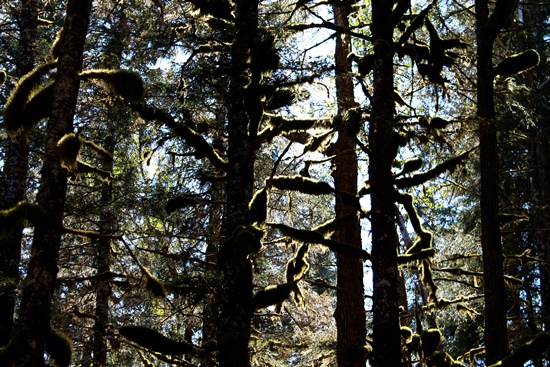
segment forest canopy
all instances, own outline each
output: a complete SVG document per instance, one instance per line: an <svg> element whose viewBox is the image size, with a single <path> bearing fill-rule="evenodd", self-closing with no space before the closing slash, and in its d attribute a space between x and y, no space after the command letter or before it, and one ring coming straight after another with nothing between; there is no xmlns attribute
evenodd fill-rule
<svg viewBox="0 0 550 367"><path fill-rule="evenodd" d="M190 366L250 367L255 366L427 366L547 366L550 360L550 150L550 4L528 0L357 1L139 0L2 1L0 16L0 365L9 367Z"/></svg>

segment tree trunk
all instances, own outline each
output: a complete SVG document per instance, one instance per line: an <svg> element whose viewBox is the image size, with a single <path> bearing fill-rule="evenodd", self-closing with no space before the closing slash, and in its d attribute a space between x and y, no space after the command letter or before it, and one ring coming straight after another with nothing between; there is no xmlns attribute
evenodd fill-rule
<svg viewBox="0 0 550 367"><path fill-rule="evenodd" d="M359 352L366 341L366 315L364 306L363 263L360 259L343 255L337 253L337 284L338 288L336 309L334 315L337 327L337 361L339 367L353 367L366 366L366 355ZM333 175L336 191L357 195L358 169L355 138L340 130L334 149L337 154L333 162ZM351 50L351 37L347 35L337 35L336 40L335 58L336 62L336 90L338 105L338 113L342 116L355 104L350 62L347 57ZM358 214L353 219L335 232L333 236L334 240L361 248L361 230ZM333 6L336 24L344 28L349 28L348 11L346 7ZM344 204L341 197L337 194L335 204L335 214L337 218L356 210L352 206Z"/></svg>
<svg viewBox="0 0 550 367"><path fill-rule="evenodd" d="M107 366L107 352L108 354L107 340L109 321L109 302L111 295L110 279L98 279L96 282L96 295L95 316L94 333L93 354L94 366L103 367ZM111 261L111 240L107 237L113 234L113 230L116 226L116 219L111 209L112 199L112 184L110 182L102 184L101 193L101 204L102 212L100 216L99 232L103 236L98 239L96 247L97 249L97 273L99 274L110 271ZM114 150L114 136L113 127L114 119L109 119L109 126L106 139L103 147L112 154ZM112 172L113 166L111 161L110 167L103 167L103 169Z"/></svg>
<svg viewBox="0 0 550 367"><path fill-rule="evenodd" d="M95 317L93 344L93 366L100 367L107 366L109 325L109 303L111 295L110 279L97 279L96 284L96 294ZM112 209L113 193L112 182L102 182L100 206L102 211L100 215L99 231L102 236L98 239L96 247L97 270L98 274L110 271L112 259L111 254L111 237L116 227L116 217ZM129 28L123 6L115 14L114 31L107 47L103 52L105 61L105 68L120 68L124 49L128 34ZM109 98L106 106L108 118L105 128L105 138L102 145L112 156L115 149L115 139L117 127L127 116L121 117L116 108L120 103ZM113 172L113 161L109 165L102 167L105 171Z"/></svg>
<svg viewBox="0 0 550 367"><path fill-rule="evenodd" d="M236 37L231 52L232 73L227 97L228 119L227 131L228 137L228 165L226 195L227 195L226 238L230 236L238 227L243 224L248 205L253 193L254 167L254 148L253 143L256 137L260 117L253 118L247 112L243 98L246 92L245 87L250 88L257 87L261 77L255 74L248 64L250 53L254 46L258 31L258 2L254 0L239 0L235 2L236 13ZM249 346L252 312L252 263L242 251L248 244L239 242L230 254L223 254L228 258L219 258L218 263L223 275L221 290L221 314L218 337L219 363L221 367L250 367L248 344Z"/></svg>
<svg viewBox="0 0 550 367"><path fill-rule="evenodd" d="M73 120L79 87L79 73L82 63L82 57L92 1L68 0L65 28L65 36L58 63L58 70L54 88L54 100L51 114L47 126L47 133L43 167L41 171L41 182L37 197L38 204L48 213L50 223L45 226L36 226L34 235L30 260L14 336L9 348L3 356L9 359L1 365L17 367L35 367L44 365L45 342L50 331L50 317L51 305L56 283L58 254L62 231L63 215L67 177L65 172L61 167L57 152L57 143L61 137L72 130Z"/></svg>
<svg viewBox="0 0 550 367"><path fill-rule="evenodd" d="M499 210L499 180L498 176L499 160L497 140L497 124L494 105L494 98L492 64L492 58L493 40L489 39L487 30L488 10L487 0L476 0L476 15L477 63L477 113L479 124L481 189L480 201L481 215L481 239L483 258L485 301L485 330L484 337L486 352L486 364L492 364L500 360L509 354L507 334L507 323L506 318L507 306L507 298L504 281L503 266L503 256L500 237Z"/></svg>
<svg viewBox="0 0 550 367"><path fill-rule="evenodd" d="M21 253L22 227L14 229L9 237L0 240L0 273L3 279L0 286L0 346L8 345L14 324L14 315L16 299L16 288L20 280L19 269ZM14 203L24 200L26 196L28 163L29 159L29 145L26 136L17 136L9 145L5 160L4 169L6 178L4 199L9 203ZM35 61L34 48L37 32L38 10L38 0L22 0L19 15L19 40L18 45L19 53L16 57L16 64L18 77L22 77L33 69Z"/></svg>
<svg viewBox="0 0 550 367"><path fill-rule="evenodd" d="M550 331L550 230L549 226L550 216L550 149L548 121L543 118L539 127L536 142L534 167L536 167L533 181L534 185L535 217L537 231L536 235L538 251L538 256L542 260L539 266L540 272L540 294L542 303L540 313L545 331Z"/></svg>
<svg viewBox="0 0 550 367"><path fill-rule="evenodd" d="M372 152L369 162L369 177L371 193L372 270L373 274L373 350L375 367L397 366L401 364L401 349L398 298L398 279L397 256L398 242L395 219L395 202L391 164L397 153L398 139L394 130L394 118L395 108L393 100L393 65L391 48L393 28L391 24L392 1L372 0L372 19L371 32L374 40L375 64L373 71L373 88L372 113L369 132L369 147Z"/></svg>

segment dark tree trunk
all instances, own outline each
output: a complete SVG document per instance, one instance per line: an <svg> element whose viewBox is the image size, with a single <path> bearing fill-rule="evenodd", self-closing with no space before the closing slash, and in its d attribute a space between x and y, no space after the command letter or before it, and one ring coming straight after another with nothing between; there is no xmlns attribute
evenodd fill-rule
<svg viewBox="0 0 550 367"><path fill-rule="evenodd" d="M109 325L109 303L111 295L110 279L98 279L96 285L95 320L93 342L93 366L103 367L107 366ZM102 183L100 206L102 211L100 215L99 231L102 236L98 239L96 247L97 270L98 274L110 271L112 261L111 250L111 241L109 237L113 234L116 227L116 217L113 211L113 188L111 182ZM104 51L105 68L119 68L128 36L129 26L122 6L115 14L113 33L107 47ZM115 107L121 103L111 99L106 104L108 118L105 128L105 138L102 146L113 156L115 147L116 127L121 125L122 120L127 118L120 116ZM105 171L113 172L113 161L104 167Z"/></svg>
<svg viewBox="0 0 550 367"><path fill-rule="evenodd" d="M19 270L21 251L22 227L14 229L9 237L0 240L0 273L3 279L0 288L0 346L8 345L14 324L14 314L16 299L16 288L20 279ZM14 203L24 200L26 195L29 154L29 145L25 136L19 136L10 142L6 156L4 167L6 178L4 199L8 202ZM18 46L19 52L16 57L16 64L18 77L22 77L33 69L35 60L34 48L37 32L38 10L38 0L22 0L19 15L19 39Z"/></svg>
<svg viewBox="0 0 550 367"><path fill-rule="evenodd" d="M366 366L366 355L359 352L366 341L366 315L364 305L363 264L360 259L343 255L337 253L337 267L338 284L337 304L334 316L337 324L337 361L339 367L353 367ZM334 149L337 155L333 162L333 175L336 191L357 195L358 166L357 161L355 137L340 131ZM335 59L336 63L336 90L338 105L338 113L343 116L349 109L354 107L354 100L353 81L351 73L351 64L347 57L351 50L351 37L347 35L338 35L336 39ZM361 248L360 224L358 214L353 219L335 232L333 238L337 241ZM335 7L333 9L336 24L344 28L349 28L347 7ZM341 197L337 194L335 205L335 216L340 217L356 210L351 206L343 203Z"/></svg>
<svg viewBox="0 0 550 367"><path fill-rule="evenodd" d="M545 331L550 331L550 230L549 226L550 220L550 162L549 121L543 118L540 125L536 140L534 170L535 176L533 180L534 184L535 216L537 230L536 239L537 237L538 256L542 261L539 266L540 276L540 294L542 303L540 313Z"/></svg>
<svg viewBox="0 0 550 367"><path fill-rule="evenodd" d="M202 346L205 350L210 351L214 349L217 337L217 327L219 324L219 315L220 305L218 295L216 293L206 295L202 318ZM208 243L205 254L205 257L208 262L215 263L217 254L220 247L220 235L222 232L223 223L225 215L223 209L220 205L211 204L209 207L208 224ZM212 203L221 203L224 199L224 191L225 187L223 182L212 182L210 188L210 199ZM212 269L206 269L209 289L215 289L219 283L218 273ZM216 137L213 146L219 151L223 151L223 143L222 139ZM218 118L220 122L225 120L225 114L221 113ZM200 365L207 367L212 363L209 361L205 361ZM217 174L221 174L217 168L211 168Z"/></svg>
<svg viewBox="0 0 550 367"><path fill-rule="evenodd" d="M506 313L507 309L507 298L504 281L503 266L503 255L500 237L499 212L499 180L498 176L499 160L497 140L497 123L494 105L494 98L492 64L493 41L487 33L488 7L487 0L476 0L476 9L477 69L477 113L479 124L481 189L480 201L482 234L481 238L483 258L485 301L485 330L484 337L486 352L486 364L493 364L509 354L508 346Z"/></svg>
<svg viewBox="0 0 550 367"><path fill-rule="evenodd" d="M93 354L94 366L103 367L107 366L107 356L108 350L107 341L109 321L109 303L111 292L110 281L107 279L98 279L96 285L96 294L95 317L94 333ZM110 271L111 261L111 241L109 236L113 234L113 230L116 225L116 219L111 208L113 192L111 182L103 184L101 191L101 202L102 214L101 212L99 231L102 236L98 239L96 247L97 251L97 273L99 274ZM114 150L114 130L111 125L103 147L112 154ZM102 169L112 172L113 166L111 161L111 165ZM109 124L113 124L115 120L109 119Z"/></svg>
<svg viewBox="0 0 550 367"><path fill-rule="evenodd" d="M231 52L231 61L232 73L227 97L228 119L227 131L228 137L228 148L227 157L228 161L226 194L227 198L227 211L225 229L228 238L238 226L243 225L248 205L253 193L254 165L254 142L260 117L248 116L243 98L246 92L245 87L250 88L257 87L261 78L248 64L250 53L254 46L258 31L258 2L254 0L239 0L235 2L236 16L236 37ZM241 251L245 243L238 243L239 251L233 251L228 258L218 259L223 278L221 288L221 315L218 333L219 363L221 367L250 367L248 344L249 346L252 312L252 263Z"/></svg>
<svg viewBox="0 0 550 367"><path fill-rule="evenodd" d="M372 20L371 31L375 45L375 66L373 72L373 88L372 112L369 131L369 147L372 152L369 162L369 175L371 198L372 266L373 278L373 347L375 367L401 366L401 349L398 298L398 279L397 256L398 242L395 217L395 202L391 164L397 153L397 134L394 130L394 118L395 108L393 100L393 65L391 48L393 29L391 24L392 2L383 0L372 0Z"/></svg>
<svg viewBox="0 0 550 367"><path fill-rule="evenodd" d="M35 367L44 365L44 344L50 329L50 317L51 305L56 283L58 252L61 238L67 176L59 163L56 145L60 138L72 130L73 120L79 87L79 72L81 68L84 43L87 31L91 6L91 0L68 0L65 27L65 36L58 63L58 70L54 88L54 99L51 116L48 121L46 142L43 166L41 172L41 182L37 198L38 203L48 214L50 221L49 226L36 226L32 249L19 312L19 316L15 329L14 337L8 351L4 355L10 359L1 365L17 367Z"/></svg>

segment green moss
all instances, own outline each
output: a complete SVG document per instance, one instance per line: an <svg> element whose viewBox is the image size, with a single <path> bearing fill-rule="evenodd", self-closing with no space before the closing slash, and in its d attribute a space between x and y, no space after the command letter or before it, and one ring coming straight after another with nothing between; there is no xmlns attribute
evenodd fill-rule
<svg viewBox="0 0 550 367"><path fill-rule="evenodd" d="M33 226L46 225L49 221L49 216L40 206L23 201L19 201L14 206L0 211L0 238L8 236L15 230L19 230L26 222L30 222Z"/></svg>
<svg viewBox="0 0 550 367"><path fill-rule="evenodd" d="M81 176L79 175L85 174L92 173L100 177L101 181L108 182L113 178L111 172L107 171L91 165L85 162L77 161L77 166L76 170L72 171L73 175L68 176L71 178L77 178Z"/></svg>
<svg viewBox="0 0 550 367"><path fill-rule="evenodd" d="M47 73L58 65L54 62L39 66L21 78L6 103L4 114L4 126L9 136L13 138L18 134L23 127L25 122L24 110L31 93L39 84L41 78Z"/></svg>
<svg viewBox="0 0 550 367"><path fill-rule="evenodd" d="M338 350L338 355L340 359L344 361L351 362L361 360L365 358L369 359L372 358L373 351L371 346L367 344L363 344L359 345L352 345Z"/></svg>
<svg viewBox="0 0 550 367"><path fill-rule="evenodd" d="M427 45L419 43L414 43L408 42L403 45L401 49L398 49L398 55L401 59L405 55L409 56L412 60L416 61L429 60L430 58L430 49Z"/></svg>
<svg viewBox="0 0 550 367"><path fill-rule="evenodd" d="M185 208L195 204L197 203L197 199L193 197L186 195L180 195L173 198L169 199L165 205L165 209L168 215L179 209Z"/></svg>
<svg viewBox="0 0 550 367"><path fill-rule="evenodd" d="M357 63L357 68L359 76L362 78L366 77L373 70L376 58L375 54L368 54L364 56L359 56L353 53L347 55L349 59Z"/></svg>
<svg viewBox="0 0 550 367"><path fill-rule="evenodd" d="M298 191L307 194L315 195L330 194L334 192L334 190L328 183L321 181L315 180L305 177L298 175L294 176L280 176L273 178L272 182L272 186L278 189L283 190L287 190Z"/></svg>
<svg viewBox="0 0 550 367"><path fill-rule="evenodd" d="M255 193L248 206L248 210L245 219L247 223L254 223L261 224L265 222L267 217L267 191L265 187Z"/></svg>
<svg viewBox="0 0 550 367"><path fill-rule="evenodd" d="M324 151L330 142L334 134L334 131L330 130L320 134L314 135L310 135L310 136L306 144L304 145L303 150L305 152L320 152Z"/></svg>
<svg viewBox="0 0 550 367"><path fill-rule="evenodd" d="M286 267L286 278L289 283L300 279L303 277L309 268L309 265L306 259L307 254L309 250L309 244L302 244L298 249L293 257L287 262Z"/></svg>
<svg viewBox="0 0 550 367"><path fill-rule="evenodd" d="M430 248L432 243L432 236L431 232L430 232L425 231L420 233L420 240L407 251L407 253L411 254L419 251L422 250Z"/></svg>
<svg viewBox="0 0 550 367"><path fill-rule="evenodd" d="M193 354L196 352L196 348L192 345L184 342L179 342L169 338L156 331L146 327L138 326L124 326L119 328L119 333L129 340L143 347L152 351L167 355L174 355Z"/></svg>
<svg viewBox="0 0 550 367"><path fill-rule="evenodd" d="M23 127L25 132L28 132L31 128L35 126L43 119L47 118L51 115L53 100L53 95L54 83L52 82L37 88L30 93L29 100L25 106L23 113L24 117Z"/></svg>
<svg viewBox="0 0 550 367"><path fill-rule="evenodd" d="M407 344L407 348L412 351L417 352L419 352L421 349L421 338L419 334L415 333L414 333L411 338L410 342L408 343Z"/></svg>
<svg viewBox="0 0 550 367"><path fill-rule="evenodd" d="M452 122L438 117L433 117L429 122L428 127L432 129L442 129L449 125Z"/></svg>
<svg viewBox="0 0 550 367"><path fill-rule="evenodd" d="M423 165L423 160L420 158L413 158L404 162L402 170L400 174L404 174L419 170Z"/></svg>
<svg viewBox="0 0 550 367"><path fill-rule="evenodd" d="M531 49L508 57L495 66L493 70L495 75L499 75L506 76L512 75L526 71L538 65L540 61L540 56L537 51Z"/></svg>
<svg viewBox="0 0 550 367"><path fill-rule="evenodd" d="M269 225L279 230L283 235L294 239L300 241L307 243L319 244L325 241L325 237L320 233L321 232L298 229L279 223L269 223Z"/></svg>
<svg viewBox="0 0 550 367"><path fill-rule="evenodd" d="M550 342L550 333L546 332L541 332L534 337L533 339L521 346L509 356L498 362L488 367L521 367L528 361L538 357L542 353L549 350Z"/></svg>
<svg viewBox="0 0 550 367"><path fill-rule="evenodd" d="M411 35L423 25L426 17L431 9L433 5L430 4L418 14L414 14L414 19L405 30L398 40L397 45L402 45L409 41Z"/></svg>
<svg viewBox="0 0 550 367"><path fill-rule="evenodd" d="M69 171L76 172L77 168L77 158L82 144L80 136L79 136L74 133L70 133L65 135L58 141L57 145L58 153L62 166L68 169Z"/></svg>
<svg viewBox="0 0 550 367"><path fill-rule="evenodd" d="M256 293L253 298L253 304L255 310L260 309L283 302L290 297L291 292L296 284L296 281L291 283L287 283L276 285L269 286L264 288Z"/></svg>
<svg viewBox="0 0 550 367"><path fill-rule="evenodd" d="M395 180L395 183L398 188L406 188L416 186L428 181L447 171L452 173L456 168L459 164L463 164L468 157L472 149L461 154L448 160L425 172L420 173L413 175L410 177L401 177Z"/></svg>
<svg viewBox="0 0 550 367"><path fill-rule="evenodd" d="M430 366L437 367L454 367L465 366L461 363L456 361L446 352L436 352L429 358L430 364Z"/></svg>
<svg viewBox="0 0 550 367"><path fill-rule="evenodd" d="M139 74L131 71L119 69L96 69L84 71L80 74L82 79L98 79L104 82L114 94L132 102L138 102L143 99L144 89L143 82Z"/></svg>
<svg viewBox="0 0 550 367"><path fill-rule="evenodd" d="M407 254L402 254L398 256L398 263L401 264L405 264L413 261L431 258L435 256L435 249L433 248L428 248L424 249L421 249L417 251L409 253L407 250ZM409 250L411 250L417 245L413 245Z"/></svg>
<svg viewBox="0 0 550 367"><path fill-rule="evenodd" d="M246 227L241 225L236 228L230 237L226 238L220 247L218 254L218 261L220 265L229 262L238 261L238 262L246 260L250 254L258 252L261 248L261 242L264 234L263 230L251 225Z"/></svg>
<svg viewBox="0 0 550 367"><path fill-rule="evenodd" d="M73 349L73 344L71 340L64 334L60 331L52 328L46 340L45 346L45 350L53 361L56 367L69 367L71 362Z"/></svg>
<svg viewBox="0 0 550 367"><path fill-rule="evenodd" d="M346 223L354 219L357 215L355 211L352 211L338 218L331 219L320 225L315 227L313 230L322 233L323 235L327 235L341 227Z"/></svg>
<svg viewBox="0 0 550 367"><path fill-rule="evenodd" d="M64 34L64 28L62 27L57 33L55 38L50 49L50 55L53 60L57 60L59 56L60 52L62 39Z"/></svg>
<svg viewBox="0 0 550 367"><path fill-rule="evenodd" d="M270 95L264 106L265 110L270 111L276 110L285 107L290 106L296 99L296 94L293 89L289 88L284 88L274 91L272 95Z"/></svg>
<svg viewBox="0 0 550 367"><path fill-rule="evenodd" d="M293 228L289 226L279 223L268 223L268 225L280 230L283 235L305 243L314 244L319 244L327 247L332 251L346 255L366 260L370 259L370 254L360 248L325 238L323 234L318 231L305 230Z"/></svg>
<svg viewBox="0 0 550 367"><path fill-rule="evenodd" d="M400 328L400 332L401 336L404 340L405 343L408 344L412 341L413 336L413 332L411 328L406 326L401 326Z"/></svg>
<svg viewBox="0 0 550 367"><path fill-rule="evenodd" d="M420 335L421 341L421 345L423 353L425 357L431 356L437 349L441 341L442 335L440 330L436 328L432 328L427 330L423 330Z"/></svg>
<svg viewBox="0 0 550 367"><path fill-rule="evenodd" d="M156 277L145 267L141 266L142 273L146 280L145 284L146 288L151 295L156 298L166 298L167 294L166 290L162 282Z"/></svg>
<svg viewBox="0 0 550 367"><path fill-rule="evenodd" d="M104 165L109 167L111 166L113 162L113 158L111 153L99 145L92 141L81 138L81 141L83 145L89 148L99 156L100 156Z"/></svg>
<svg viewBox="0 0 550 367"><path fill-rule="evenodd" d="M0 210L0 238L4 238L11 234L14 231L20 229L23 225L25 217L25 208L21 205L22 201L13 207L8 209Z"/></svg>

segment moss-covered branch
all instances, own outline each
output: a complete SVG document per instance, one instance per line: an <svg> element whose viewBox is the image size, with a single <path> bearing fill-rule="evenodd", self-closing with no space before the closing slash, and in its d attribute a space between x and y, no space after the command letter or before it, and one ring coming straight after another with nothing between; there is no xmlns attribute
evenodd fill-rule
<svg viewBox="0 0 550 367"><path fill-rule="evenodd" d="M129 340L149 350L166 355L182 355L203 356L204 352L199 348L189 343L176 341L163 335L156 331L146 327L140 326L124 326L119 328L119 333Z"/></svg>
<svg viewBox="0 0 550 367"><path fill-rule="evenodd" d="M38 205L29 203L25 201L20 201L12 207L0 211L0 238L10 235L12 231L19 229L23 225L28 223L32 226L36 227L41 225L48 226L50 222L49 216L43 208Z"/></svg>
<svg viewBox="0 0 550 367"><path fill-rule="evenodd" d="M189 145L195 149L194 156L199 159L202 158L206 158L216 167L225 171L227 167L227 163L225 159L220 156L216 150L212 148L208 142L198 133L192 129L175 121L171 115L164 111L144 104L130 103L129 105L132 110L139 113L142 118L147 121L156 121L165 125L174 131L177 135L185 140Z"/></svg>
<svg viewBox="0 0 550 367"><path fill-rule="evenodd" d="M528 361L538 357L542 353L550 349L550 333L546 332L541 332L534 337L533 339L521 346L512 354L500 361L487 367L522 367Z"/></svg>
<svg viewBox="0 0 550 367"><path fill-rule="evenodd" d="M431 169L425 172L414 175L410 177L403 177L395 180L395 185L399 188L407 188L417 186L430 180L435 178L441 174L447 171L453 172L456 167L461 164L465 161L472 150L463 153L442 163Z"/></svg>
<svg viewBox="0 0 550 367"><path fill-rule="evenodd" d="M330 250L341 254L366 260L370 260L370 254L362 249L346 244L325 238L321 232L315 231L298 229L279 223L267 223L268 225L281 231L283 235L305 243L322 245L330 249Z"/></svg>
<svg viewBox="0 0 550 367"><path fill-rule="evenodd" d="M285 190L298 191L306 194L317 195L330 194L334 192L334 189L326 182L315 180L303 176L297 175L295 176L280 176L274 177L271 181L271 185L276 188L281 190Z"/></svg>

